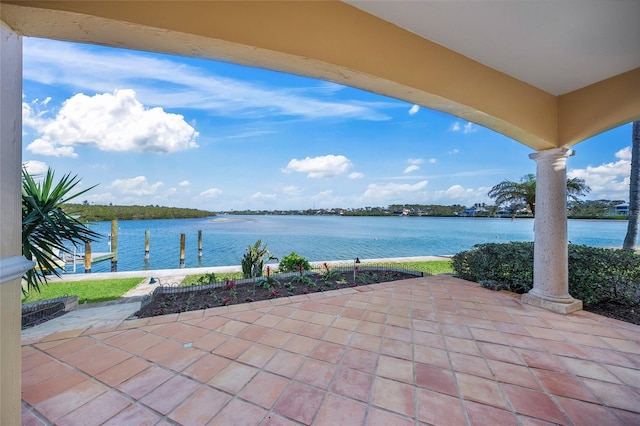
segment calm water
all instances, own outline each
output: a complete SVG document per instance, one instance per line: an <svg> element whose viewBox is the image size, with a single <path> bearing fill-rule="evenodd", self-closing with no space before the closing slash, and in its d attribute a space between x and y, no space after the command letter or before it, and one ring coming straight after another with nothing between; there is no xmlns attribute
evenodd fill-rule
<svg viewBox="0 0 640 426"><path fill-rule="evenodd" d="M508 219L398 217L271 216L220 216L212 218L196 219L119 221L118 250L118 271L179 268L180 233L186 234L185 266L190 267L239 265L246 247L260 238L276 256L281 257L294 251L312 261L415 256L454 254L470 248L475 244L489 242L533 241L533 219L520 219L513 221ZM603 221L569 220L569 239L572 243L603 247L621 247L627 227L626 221ZM98 222L90 226L105 237L91 246L94 253L109 251L108 236L111 230L111 222ZM145 263L144 256L145 230L150 230L150 260ZM197 237L199 229L203 231L203 258L198 260ZM110 261L93 264L93 272L110 271ZM78 264L78 271L83 272L82 267Z"/></svg>

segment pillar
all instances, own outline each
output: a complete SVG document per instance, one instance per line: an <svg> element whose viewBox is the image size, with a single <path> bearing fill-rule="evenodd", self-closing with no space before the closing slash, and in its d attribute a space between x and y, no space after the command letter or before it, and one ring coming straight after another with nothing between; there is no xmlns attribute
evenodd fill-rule
<svg viewBox="0 0 640 426"><path fill-rule="evenodd" d="M21 171L22 119L21 115L22 87L22 38L4 22L0 20L0 215L1 219L0 224L0 425L21 425L21 276L35 264L25 259L21 254Z"/></svg>
<svg viewBox="0 0 640 426"><path fill-rule="evenodd" d="M530 158L537 162L536 183L536 197L534 227L534 288L522 297L523 302L550 310L557 313L566 314L582 309L582 302L571 297L568 292L568 248L567 225L566 164L568 156L573 155L573 151L565 148L558 148L530 154Z"/></svg>

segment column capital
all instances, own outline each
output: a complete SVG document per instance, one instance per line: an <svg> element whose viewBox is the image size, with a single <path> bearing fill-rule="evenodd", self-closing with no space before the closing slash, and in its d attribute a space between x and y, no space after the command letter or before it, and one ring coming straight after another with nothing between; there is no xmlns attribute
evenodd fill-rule
<svg viewBox="0 0 640 426"><path fill-rule="evenodd" d="M554 149L545 150L536 152L529 155L529 158L535 160L535 161L547 159L566 158L574 155L575 151L568 148L552 148Z"/></svg>

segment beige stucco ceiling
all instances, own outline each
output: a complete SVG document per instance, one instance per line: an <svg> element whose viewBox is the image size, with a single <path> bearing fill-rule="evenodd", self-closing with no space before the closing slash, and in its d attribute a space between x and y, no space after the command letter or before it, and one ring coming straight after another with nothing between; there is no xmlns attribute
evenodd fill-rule
<svg viewBox="0 0 640 426"><path fill-rule="evenodd" d="M372 1L346 0L347 3L479 62L555 95L561 95L640 67L640 0L521 0L489 1L467 0L433 1Z"/></svg>

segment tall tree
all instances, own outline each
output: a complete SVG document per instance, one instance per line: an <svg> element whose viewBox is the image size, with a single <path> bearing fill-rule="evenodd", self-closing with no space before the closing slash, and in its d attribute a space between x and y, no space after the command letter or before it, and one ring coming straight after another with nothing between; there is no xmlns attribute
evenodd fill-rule
<svg viewBox="0 0 640 426"><path fill-rule="evenodd" d="M50 272L58 276L57 263L62 260L60 253L71 253L71 249L65 244L69 242L74 245L95 240L101 236L62 210L62 204L83 194L94 187L91 187L74 194L70 193L80 181L75 176L65 175L56 183L54 179L54 173L50 168L41 180L35 179L23 168L22 177L22 253L28 259L34 259L38 268L27 271L24 277L28 287L22 291L39 290L40 284L47 281L45 273Z"/></svg>
<svg viewBox="0 0 640 426"><path fill-rule="evenodd" d="M629 201L629 215L627 232L623 244L623 249L628 250L636 250L638 231L638 223L640 215L640 156L640 121L634 121L632 128L632 152L630 178Z"/></svg>
<svg viewBox="0 0 640 426"><path fill-rule="evenodd" d="M532 174L527 174L518 182L505 180L492 187L488 194L489 198L495 198L495 203L497 206L506 205L512 206L517 205L527 205L535 216L536 177ZM567 197L571 200L576 200L590 191L590 189L583 179L577 178L567 179Z"/></svg>

